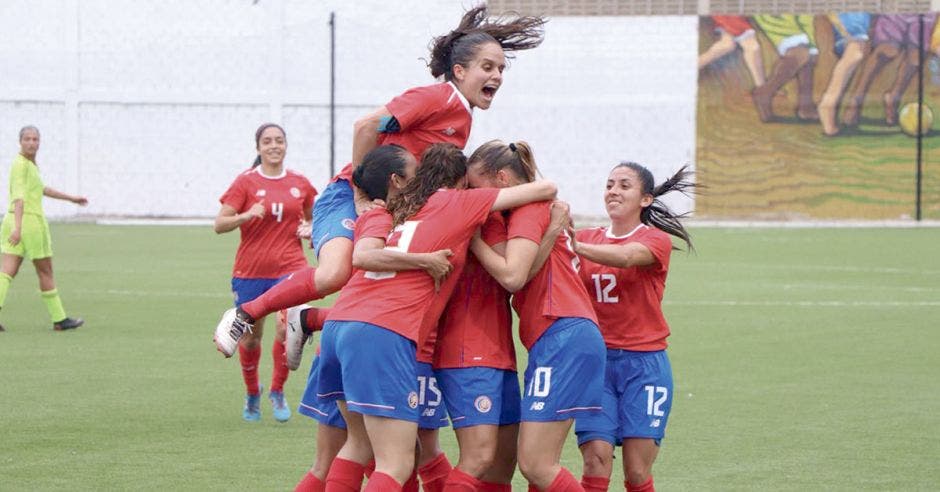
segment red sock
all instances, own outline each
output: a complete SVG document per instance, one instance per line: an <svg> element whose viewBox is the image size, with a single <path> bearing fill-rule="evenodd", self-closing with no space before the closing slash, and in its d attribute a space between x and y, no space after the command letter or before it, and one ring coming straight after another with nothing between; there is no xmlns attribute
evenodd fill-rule
<svg viewBox="0 0 940 492"><path fill-rule="evenodd" d="M419 468L418 471L424 492L440 492L444 490L446 483L453 468L446 455L447 454L441 453L424 465Z"/></svg>
<svg viewBox="0 0 940 492"><path fill-rule="evenodd" d="M238 349L243 378L245 383L248 395L256 395L260 393L258 381L258 363L260 359L261 351L261 347L259 346L253 349L246 349L244 345L239 344Z"/></svg>
<svg viewBox="0 0 940 492"><path fill-rule="evenodd" d="M325 483L315 476L312 472L308 472L296 486L293 492L325 492Z"/></svg>
<svg viewBox="0 0 940 492"><path fill-rule="evenodd" d="M511 484L506 484L490 482L480 482L480 485L477 490L481 492L512 492L512 488Z"/></svg>
<svg viewBox="0 0 940 492"><path fill-rule="evenodd" d="M314 278L316 268L308 267L292 274L259 297L253 300L240 305L241 309L256 320L274 312L292 307L321 297L317 291Z"/></svg>
<svg viewBox="0 0 940 492"><path fill-rule="evenodd" d="M638 485L632 485L627 481L624 482L627 492L656 492L653 483L653 478L654 477L650 476L647 481L642 484Z"/></svg>
<svg viewBox="0 0 940 492"><path fill-rule="evenodd" d="M417 471L413 471L412 474L407 481L403 484L402 488L402 492L419 492L419 485Z"/></svg>
<svg viewBox="0 0 940 492"><path fill-rule="evenodd" d="M287 365L284 343L282 341L275 339L272 349L273 361L274 361L271 386L270 390L282 392L284 383L287 379L290 371Z"/></svg>
<svg viewBox="0 0 940 492"><path fill-rule="evenodd" d="M608 489L610 480L606 477L601 477L583 476L581 482L582 486L586 492L606 492Z"/></svg>
<svg viewBox="0 0 940 492"><path fill-rule="evenodd" d="M574 476L566 468L562 467L560 471L545 492L584 492L584 489Z"/></svg>
<svg viewBox="0 0 940 492"><path fill-rule="evenodd" d="M534 485L530 484L528 487L528 492L542 492Z"/></svg>
<svg viewBox="0 0 940 492"><path fill-rule="evenodd" d="M308 332L312 332L321 331L331 308L310 308L303 311L305 318L302 323L303 328Z"/></svg>
<svg viewBox="0 0 940 492"><path fill-rule="evenodd" d="M446 479L446 483L443 489L446 492L475 492L482 489L483 483L478 479L470 475L455 467L451 470Z"/></svg>
<svg viewBox="0 0 940 492"><path fill-rule="evenodd" d="M333 461L327 475L325 492L359 492L362 485L364 466L355 462L336 457Z"/></svg>
<svg viewBox="0 0 940 492"><path fill-rule="evenodd" d="M381 472L376 471L372 473L364 492L398 492L402 491L402 485L397 482L394 478Z"/></svg>
<svg viewBox="0 0 940 492"><path fill-rule="evenodd" d="M372 473L374 472L376 467L376 463L374 459L371 459L364 467L364 475L366 478L370 478Z"/></svg>

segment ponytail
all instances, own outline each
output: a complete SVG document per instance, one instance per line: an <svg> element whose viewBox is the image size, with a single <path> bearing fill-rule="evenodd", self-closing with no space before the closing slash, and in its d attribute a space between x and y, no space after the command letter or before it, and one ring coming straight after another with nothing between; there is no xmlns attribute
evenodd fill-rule
<svg viewBox="0 0 940 492"><path fill-rule="evenodd" d="M642 209L640 218L642 223L659 229L684 241L689 251L695 251L691 240L691 236L679 220L687 216L687 213L677 214L671 210L658 198L670 192L676 191L689 196L695 193L695 183L690 180L693 174L686 165L681 168L671 177L658 186L654 186L654 179L652 173L645 167L634 162L624 162L613 168L626 167L632 169L638 174L643 186L643 193L653 196L653 201L649 206Z"/></svg>
<svg viewBox="0 0 940 492"><path fill-rule="evenodd" d="M478 147L468 160L468 166L482 165L486 174L491 175L503 169L509 169L524 182L533 182L540 173L535 161L533 151L527 142L523 141L513 142L506 144L499 140L491 140Z"/></svg>

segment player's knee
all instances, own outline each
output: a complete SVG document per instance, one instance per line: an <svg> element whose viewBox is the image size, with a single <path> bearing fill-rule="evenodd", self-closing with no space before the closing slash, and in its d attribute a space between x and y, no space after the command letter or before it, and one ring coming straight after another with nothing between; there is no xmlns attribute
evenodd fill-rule
<svg viewBox="0 0 940 492"><path fill-rule="evenodd" d="M625 475L628 482L632 485L641 485L647 481L651 474L650 468L646 466L637 464L628 464L625 471Z"/></svg>
<svg viewBox="0 0 940 492"><path fill-rule="evenodd" d="M529 482L534 482L539 481L539 478L543 477L551 472L552 463L545 460L540 460L539 457L526 453L520 453L518 457L518 466L520 471Z"/></svg>
<svg viewBox="0 0 940 492"><path fill-rule="evenodd" d="M479 477L491 469L495 462L496 449L495 446L475 446L470 449L462 450L460 458L460 468L466 471L468 474Z"/></svg>
<svg viewBox="0 0 940 492"><path fill-rule="evenodd" d="M596 449L587 449L582 450L583 458L583 465L584 475L589 476L601 477L604 476L608 477L612 474L613 458L612 453L608 452L604 452Z"/></svg>
<svg viewBox="0 0 940 492"><path fill-rule="evenodd" d="M315 275L315 283L317 291L324 296L337 291L350 279L352 268L348 262L329 262L317 268Z"/></svg>

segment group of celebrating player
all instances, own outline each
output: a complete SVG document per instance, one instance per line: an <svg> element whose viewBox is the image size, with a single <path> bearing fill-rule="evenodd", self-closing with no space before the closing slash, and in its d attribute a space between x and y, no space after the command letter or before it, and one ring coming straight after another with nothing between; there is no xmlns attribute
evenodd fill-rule
<svg viewBox="0 0 940 492"><path fill-rule="evenodd" d="M238 350L248 392L243 418L259 420L261 388L256 378L264 316L284 310L273 350L275 368L270 393L275 418L286 421L290 414L282 389L289 370L300 366L304 345L313 332L322 330L320 352L313 362L299 412L318 420L316 460L296 491L358 491L368 475L367 491L418 490L419 482L425 491L508 491L517 465L534 491L608 490L615 445L622 445L627 491L653 491L651 471L672 403L672 376L665 350L669 330L660 308L674 234L692 247L687 231L657 197L671 191L687 191L691 185L685 168L657 187L649 170L635 163L618 164L610 173L603 194L611 226L575 232L554 183L540 179L531 147L524 142L489 141L465 157L473 109L488 109L502 82L506 54L540 45L544 18L519 16L491 19L482 5L467 12L456 29L432 42L429 67L440 83L411 89L356 122L352 162L329 183L321 197L305 178L284 168L287 139L283 128L268 123L257 130L258 165L240 175L223 196L215 231L242 230L232 281L236 307L225 313L214 335L217 348L228 358ZM573 423L584 458L584 475L580 482L560 464L562 448ZM519 316L519 336L529 353L522 392L518 384L510 308ZM454 468L439 447L438 430L451 422L459 444L459 460ZM307 267L299 238L310 235L318 267ZM309 308L303 303L340 291L332 308Z"/></svg>

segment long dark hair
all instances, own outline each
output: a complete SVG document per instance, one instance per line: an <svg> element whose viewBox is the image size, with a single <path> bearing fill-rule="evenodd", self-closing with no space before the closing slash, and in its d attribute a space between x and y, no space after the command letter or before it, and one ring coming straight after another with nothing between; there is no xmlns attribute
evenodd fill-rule
<svg viewBox="0 0 940 492"><path fill-rule="evenodd" d="M399 225L418 212L424 205L432 194L442 188L453 188L466 175L467 165L467 159L461 150L453 144L447 143L437 143L428 147L423 154L415 178L410 181L396 197L389 201L387 209L393 216L393 225Z"/></svg>
<svg viewBox="0 0 940 492"><path fill-rule="evenodd" d="M453 80L453 65L458 64L466 68L476 55L482 45L492 42L498 44L507 53L535 48L543 41L545 19L538 16L522 16L515 14L490 20L485 3L465 12L457 28L444 35L434 38L430 44L431 59L428 63L432 75L436 78L443 75L446 81ZM508 53L506 58L512 58Z"/></svg>
<svg viewBox="0 0 940 492"><path fill-rule="evenodd" d="M682 167L671 177L656 187L653 175L646 167L634 162L622 162L613 168L625 167L634 170L642 183L642 192L653 197L652 203L641 211L641 223L655 227L684 241L690 252L694 250L690 235L679 219L686 217L687 213L679 214L674 213L658 198L670 192L676 191L688 196L695 193L695 183L690 180L693 174L687 165Z"/></svg>
<svg viewBox="0 0 940 492"><path fill-rule="evenodd" d="M404 177L409 152L404 147L394 144L378 146L365 155L361 164L357 166L353 172L352 180L356 187L363 191L370 200L380 199L385 201L388 194L390 176L394 174Z"/></svg>
<svg viewBox="0 0 940 492"><path fill-rule="evenodd" d="M499 140L491 140L478 147L468 159L468 166L481 165L487 175L492 175L502 169L508 168L526 183L534 181L539 172L534 157L531 147L524 141L520 141L507 144Z"/></svg>
<svg viewBox="0 0 940 492"><path fill-rule="evenodd" d="M287 138L286 133L283 128L279 125L274 123L263 123L256 131L255 136L256 146L256 150L260 145L260 139L263 133L266 129L274 127L280 130L284 137L285 143ZM260 155L257 155L252 165L252 168L255 168L261 164L262 160Z"/></svg>

